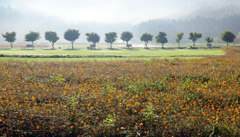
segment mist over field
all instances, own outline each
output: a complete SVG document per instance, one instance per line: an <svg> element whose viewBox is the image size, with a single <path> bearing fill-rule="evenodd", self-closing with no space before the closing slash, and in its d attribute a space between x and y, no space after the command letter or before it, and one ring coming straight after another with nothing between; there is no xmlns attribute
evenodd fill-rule
<svg viewBox="0 0 240 137"><path fill-rule="evenodd" d="M240 0L0 0L0 137L55 137L68 136L72 137L87 136L100 136L147 137L151 136L198 137L239 137L240 133L240 27Z"/></svg>
<svg viewBox="0 0 240 137"><path fill-rule="evenodd" d="M164 31L167 33L169 42L175 42L176 33L184 31L185 35L183 42L186 43L190 42L187 38L188 32L201 32L203 37L208 36L214 37L216 41L214 42L222 42L217 40L221 33L225 30L230 30L237 35L240 29L240 4L239 0L180 0L171 0L167 1L161 0L113 0L103 0L99 1L95 0L90 1L76 0L67 0L69 1L60 0L0 0L0 33L4 33L8 31L15 31L17 34L17 42L24 42L24 35L30 31L30 30L40 32L42 38L37 42L46 42L44 38L44 32L49 30L57 32L60 37L60 42L66 42L63 37L63 33L69 28L78 29L81 33L80 38L75 42L86 42L85 32L97 32L101 37L101 41L104 42L104 34L111 31L118 32L118 38L121 32L127 30L133 32L134 37L132 41L135 42L140 42L139 38L143 32L147 32L155 35L160 31ZM0 37L0 42L3 43L4 41L2 37Z"/></svg>

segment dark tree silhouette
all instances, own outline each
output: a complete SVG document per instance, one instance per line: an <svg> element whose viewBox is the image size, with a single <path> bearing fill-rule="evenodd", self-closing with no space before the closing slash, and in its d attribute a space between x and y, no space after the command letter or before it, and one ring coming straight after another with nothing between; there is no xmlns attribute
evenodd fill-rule
<svg viewBox="0 0 240 137"><path fill-rule="evenodd" d="M59 37L58 37L56 32L51 31L47 31L46 33L45 31L45 39L49 41L51 44L52 45L52 49L54 49L54 45L59 39Z"/></svg>
<svg viewBox="0 0 240 137"><path fill-rule="evenodd" d="M13 43L15 42L16 38L16 32L5 32L7 33L3 34L2 35L5 40L6 41L10 43L12 49L13 47Z"/></svg>
<svg viewBox="0 0 240 137"><path fill-rule="evenodd" d="M105 42L109 43L110 45L111 50L112 49L112 45L114 41L115 42L117 38L117 33L115 32L109 32L105 34Z"/></svg>
<svg viewBox="0 0 240 137"><path fill-rule="evenodd" d="M167 35L165 32L159 32L157 36L155 38L157 43L161 43L162 44L162 48L164 48L164 44L168 42Z"/></svg>
<svg viewBox="0 0 240 137"><path fill-rule="evenodd" d="M33 42L39 39L40 39L40 34L37 32L30 31L29 33L25 35L25 41L30 42L32 42L33 49L34 47L34 46Z"/></svg>
<svg viewBox="0 0 240 137"><path fill-rule="evenodd" d="M126 46L128 49L131 45L130 46L129 41L133 38L133 34L132 33L128 31L123 31L125 32L122 32L121 36L121 40L126 41L127 45Z"/></svg>
<svg viewBox="0 0 240 137"><path fill-rule="evenodd" d="M180 47L180 43L183 38L184 34L185 33L180 32L182 33L178 33L176 36L176 41L178 44L179 49Z"/></svg>
<svg viewBox="0 0 240 137"><path fill-rule="evenodd" d="M236 36L235 34L228 30L227 30L225 31L221 34L221 39L226 42L227 42L227 47L229 45L229 41L230 43L233 42Z"/></svg>
<svg viewBox="0 0 240 137"><path fill-rule="evenodd" d="M151 41L152 41L153 35L152 35L148 33L144 33L144 35L143 33L140 39L140 40L145 42L145 48L147 48L148 42Z"/></svg>
<svg viewBox="0 0 240 137"><path fill-rule="evenodd" d="M189 38L188 39L192 40L193 44L194 48L195 46L195 44L198 39L202 38L202 34L201 33L193 32L195 33L192 32L190 33L189 34Z"/></svg>
<svg viewBox="0 0 240 137"><path fill-rule="evenodd" d="M96 42L97 44L100 40L100 36L96 33L92 32L93 33L86 33L87 39L88 42L92 42L92 47L96 47Z"/></svg>
<svg viewBox="0 0 240 137"><path fill-rule="evenodd" d="M76 40L78 39L80 35L79 30L72 29L68 29L64 34L64 38L69 41L70 41L72 45L72 49L74 49L74 45L73 44L75 41Z"/></svg>
<svg viewBox="0 0 240 137"><path fill-rule="evenodd" d="M209 37L206 37L205 39L208 44L211 44L213 42L213 38Z"/></svg>

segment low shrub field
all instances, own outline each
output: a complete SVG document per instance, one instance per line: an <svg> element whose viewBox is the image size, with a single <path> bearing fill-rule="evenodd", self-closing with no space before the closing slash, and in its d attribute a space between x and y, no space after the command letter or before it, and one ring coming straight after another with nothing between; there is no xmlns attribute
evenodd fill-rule
<svg viewBox="0 0 240 137"><path fill-rule="evenodd" d="M72 61L58 62L50 61L46 62L28 61L0 61L0 136L108 136L182 136L186 137L195 136L240 136L240 48L236 47L225 47L226 55L199 59L187 60L173 59L175 60L161 60L159 59L123 61Z"/></svg>

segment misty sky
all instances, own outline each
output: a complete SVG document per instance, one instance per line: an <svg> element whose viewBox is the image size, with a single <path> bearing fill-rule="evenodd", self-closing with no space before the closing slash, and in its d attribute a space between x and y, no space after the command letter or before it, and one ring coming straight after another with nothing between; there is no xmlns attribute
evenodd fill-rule
<svg viewBox="0 0 240 137"><path fill-rule="evenodd" d="M240 0L0 0L0 6L7 6L12 8L18 12L25 14L28 13L37 13L43 15L43 16L59 18L63 20L68 23L89 22L114 23L121 23L123 22L128 23L135 24L152 19L167 18L173 18L185 16L197 9L198 7L209 6L217 7L222 5L226 5L235 3Z"/></svg>

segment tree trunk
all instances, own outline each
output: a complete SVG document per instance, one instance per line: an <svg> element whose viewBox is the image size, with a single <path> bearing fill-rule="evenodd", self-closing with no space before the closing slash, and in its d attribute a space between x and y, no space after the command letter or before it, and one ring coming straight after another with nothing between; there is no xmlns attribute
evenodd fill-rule
<svg viewBox="0 0 240 137"><path fill-rule="evenodd" d="M74 49L73 42L74 41L71 41L72 47L72 51Z"/></svg>
<svg viewBox="0 0 240 137"><path fill-rule="evenodd" d="M145 48L147 48L147 46L148 42L145 42Z"/></svg>
<svg viewBox="0 0 240 137"><path fill-rule="evenodd" d="M180 42L178 42L178 46L180 49Z"/></svg>
<svg viewBox="0 0 240 137"><path fill-rule="evenodd" d="M162 43L162 49L164 49L164 43Z"/></svg>
<svg viewBox="0 0 240 137"><path fill-rule="evenodd" d="M227 41L227 47L229 45Z"/></svg>
<svg viewBox="0 0 240 137"><path fill-rule="evenodd" d="M128 41L126 41L127 43L127 48L129 49Z"/></svg>
<svg viewBox="0 0 240 137"><path fill-rule="evenodd" d="M195 47L195 42L193 42L193 46Z"/></svg>
<svg viewBox="0 0 240 137"><path fill-rule="evenodd" d="M52 49L54 49L54 43L52 43Z"/></svg>
<svg viewBox="0 0 240 137"><path fill-rule="evenodd" d="M11 44L11 48L13 48L13 43L9 43Z"/></svg>
<svg viewBox="0 0 240 137"><path fill-rule="evenodd" d="M110 43L110 49L112 49L112 43Z"/></svg>
<svg viewBox="0 0 240 137"><path fill-rule="evenodd" d="M32 42L32 46L34 49L33 40Z"/></svg>

